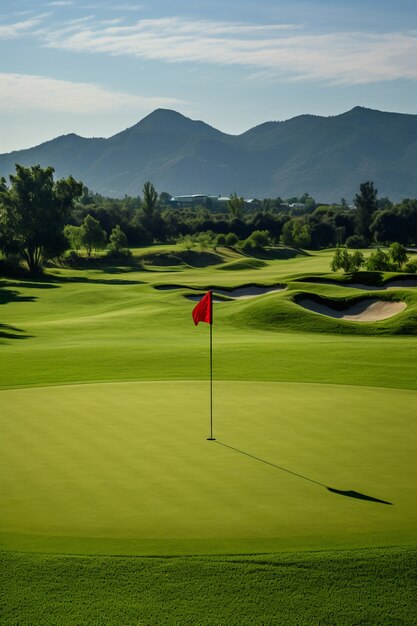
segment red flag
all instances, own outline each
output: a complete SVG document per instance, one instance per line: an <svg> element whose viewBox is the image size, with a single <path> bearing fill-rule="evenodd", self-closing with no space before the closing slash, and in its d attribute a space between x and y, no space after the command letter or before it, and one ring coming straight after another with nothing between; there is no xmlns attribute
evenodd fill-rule
<svg viewBox="0 0 417 626"><path fill-rule="evenodd" d="M211 325L212 323L212 292L208 291L205 295L192 311L192 315L195 325L198 325L199 322L205 322Z"/></svg>

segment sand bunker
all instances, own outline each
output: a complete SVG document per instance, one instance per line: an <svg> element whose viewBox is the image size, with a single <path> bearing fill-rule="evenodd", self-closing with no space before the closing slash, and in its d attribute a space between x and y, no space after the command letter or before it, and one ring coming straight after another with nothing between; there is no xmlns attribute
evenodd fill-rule
<svg viewBox="0 0 417 626"><path fill-rule="evenodd" d="M405 302L394 302L371 299L366 299L355 303L343 310L339 310L335 309L330 306L320 303L308 298L303 298L298 301L299 305L313 312L331 317L350 321L361 322L369 322L380 321L391 317L403 311L406 307Z"/></svg>
<svg viewBox="0 0 417 626"><path fill-rule="evenodd" d="M228 289L214 288L212 289L213 293L213 301L224 302L223 299L216 297L216 295L221 295L229 297L230 299L237 300L247 299L267 294L284 290L286 286L280 286L276 285L268 287L256 286L250 286L227 290ZM187 295L187 298L194 300L201 300L201 294L199 295Z"/></svg>
<svg viewBox="0 0 417 626"><path fill-rule="evenodd" d="M275 285L270 287L254 286L242 287L230 290L213 288L214 294L218 294L222 295L227 296L234 299L246 299L254 297L284 290L286 288L283 286L279 286Z"/></svg>
<svg viewBox="0 0 417 626"><path fill-rule="evenodd" d="M247 299L271 293L282 291L287 287L284 285L261 286L252 285L244 287L240 287L233 289L218 288L214 287L210 289L213 291L213 301L224 302L225 300L217 296L226 296L231 299L235 300L242 299ZM184 289L188 287L181 285L177 285L158 285L154 287L159 290L169 290ZM197 301L201 299L202 293L196 294L187 294L186 296L188 299Z"/></svg>

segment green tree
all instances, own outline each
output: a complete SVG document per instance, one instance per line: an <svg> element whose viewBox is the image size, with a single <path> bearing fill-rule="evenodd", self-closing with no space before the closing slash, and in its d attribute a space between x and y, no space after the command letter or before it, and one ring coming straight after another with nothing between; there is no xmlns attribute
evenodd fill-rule
<svg viewBox="0 0 417 626"><path fill-rule="evenodd" d="M88 258L90 258L93 249L96 250L104 249L106 242L106 232L101 227L100 222L90 215L87 215L84 220L81 226L81 243L87 253Z"/></svg>
<svg viewBox="0 0 417 626"><path fill-rule="evenodd" d="M339 269L343 269L347 273L352 273L358 271L363 264L365 260L363 255L360 251L355 251L350 254L347 249L338 247L336 250L330 266L332 271L335 272Z"/></svg>
<svg viewBox="0 0 417 626"><path fill-rule="evenodd" d="M397 242L393 242L389 248L389 253L392 263L399 271L403 265L408 261L407 251L401 244Z"/></svg>
<svg viewBox="0 0 417 626"><path fill-rule="evenodd" d="M228 247L232 247L232 248L236 245L238 241L238 237L233 233L231 232L227 234L225 238L225 242Z"/></svg>
<svg viewBox="0 0 417 626"><path fill-rule="evenodd" d="M371 253L365 264L368 271L391 271L392 267L389 255L380 249L378 249Z"/></svg>
<svg viewBox="0 0 417 626"><path fill-rule="evenodd" d="M144 183L142 194L143 192L143 195L141 204L141 208L144 214L149 217L152 217L154 214L158 205L158 194L153 184L149 181Z"/></svg>
<svg viewBox="0 0 417 626"><path fill-rule="evenodd" d="M330 265L331 270L334 272L338 271L338 270L343 268L344 264L344 258L345 254L347 251L346 250L339 247L337 247L337 248L334 255Z"/></svg>
<svg viewBox="0 0 417 626"><path fill-rule="evenodd" d="M362 248L366 248L367 244L367 243L363 237L364 236L356 235L351 235L346 239L345 244L347 248L352 248L357 249Z"/></svg>
<svg viewBox="0 0 417 626"><path fill-rule="evenodd" d="M1 245L4 252L16 253L25 260L31 273L35 273L40 270L45 261L62 253L68 246L68 241L64 235L64 226L76 198L80 196L83 190L82 183L76 182L72 177L54 181L54 168L50 167L43 169L38 165L27 167L16 164L16 174L10 176L10 186L7 187L5 179L0 180L0 217Z"/></svg>
<svg viewBox="0 0 417 626"><path fill-rule="evenodd" d="M256 230L247 238L243 241L238 244L238 249L245 253L250 253L257 250L259 251L264 250L265 247L270 244L270 236L268 230Z"/></svg>
<svg viewBox="0 0 417 626"><path fill-rule="evenodd" d="M311 230L309 225L305 222L304 218L301 218L293 218L285 223L282 232L282 236L281 238L284 245L294 246L301 248L309 247L311 243Z"/></svg>
<svg viewBox="0 0 417 626"><path fill-rule="evenodd" d="M244 206L244 197L238 197L236 193L232 193L229 198L226 204L228 210L230 214L233 218L237 218L241 217Z"/></svg>
<svg viewBox="0 0 417 626"><path fill-rule="evenodd" d="M377 197L377 192L372 181L368 181L360 184L360 192L355 197L354 203L356 208L356 234L363 236L368 244L371 240L371 235L370 226L373 220L373 216L378 208Z"/></svg>
<svg viewBox="0 0 417 626"><path fill-rule="evenodd" d="M127 238L125 234L119 225L116 225L111 232L109 239L110 247L113 250L119 252L124 249L128 248Z"/></svg>
<svg viewBox="0 0 417 626"><path fill-rule="evenodd" d="M364 264L365 260L364 256L360 251L356 250L351 254L350 269L351 272L355 272L359 270L362 265Z"/></svg>
<svg viewBox="0 0 417 626"><path fill-rule="evenodd" d="M151 234L153 240L165 241L165 224L160 212L158 201L159 196L155 188L151 182L147 181L143 187L143 195L141 205L141 210L138 217L138 220L142 227Z"/></svg>
<svg viewBox="0 0 417 626"><path fill-rule="evenodd" d="M72 250L79 250L82 246L82 240L81 227L68 224L64 227L64 234L68 241Z"/></svg>

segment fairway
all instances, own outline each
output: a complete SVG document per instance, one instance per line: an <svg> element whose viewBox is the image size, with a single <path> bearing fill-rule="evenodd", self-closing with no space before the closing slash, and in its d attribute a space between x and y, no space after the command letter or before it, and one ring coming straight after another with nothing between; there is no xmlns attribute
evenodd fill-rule
<svg viewBox="0 0 417 626"><path fill-rule="evenodd" d="M328 272L332 251L311 252L276 250L277 258L251 259L225 248L217 251L216 265L206 264L209 253L194 251L189 259L196 265L158 266L158 256L179 251L163 245L138 252L132 266L90 265L84 269L52 267L40 278L0 280L0 595L1 625L148 624L268 624L350 626L354 624L414 624L414 586L417 507L415 450L417 391L417 293L412 278L391 273L356 277L354 282ZM214 307L213 342L214 441L206 441L210 433L209 388L209 325L193 325L191 296L199 298L212 286L219 295ZM384 320L356 322L315 313L299 305L304 299L338 311L361 305L373 297L384 307L407 305L397 314ZM397 289L385 289L400 279Z"/></svg>
<svg viewBox="0 0 417 626"><path fill-rule="evenodd" d="M164 554L237 552L381 545L401 545L414 543L417 518L417 507L414 453L416 391L318 384L224 381L215 383L215 442L208 442L208 383L191 381L165 381L76 385L2 391L1 459L8 471L1 478L1 544L3 548L30 548L63 552Z"/></svg>

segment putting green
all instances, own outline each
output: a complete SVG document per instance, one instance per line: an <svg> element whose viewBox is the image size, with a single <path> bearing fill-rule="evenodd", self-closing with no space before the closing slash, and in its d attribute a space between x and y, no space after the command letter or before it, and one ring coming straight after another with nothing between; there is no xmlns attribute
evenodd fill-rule
<svg viewBox="0 0 417 626"><path fill-rule="evenodd" d="M417 507L415 449L417 391L319 384L256 382L214 382L214 410L216 443L208 441L208 382L162 381L79 385L1 390L0 454L3 470L0 480L0 547L56 550L72 552L154 553L239 551L295 548L415 544L416 539Z"/></svg>

